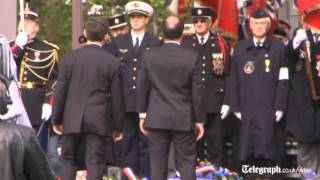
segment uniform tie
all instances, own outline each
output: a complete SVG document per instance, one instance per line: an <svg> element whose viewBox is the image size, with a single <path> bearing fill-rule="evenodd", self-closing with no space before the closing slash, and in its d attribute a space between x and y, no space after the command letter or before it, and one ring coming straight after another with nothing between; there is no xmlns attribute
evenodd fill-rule
<svg viewBox="0 0 320 180"><path fill-rule="evenodd" d="M256 47L258 48L262 47L262 45L261 41L258 40L256 43Z"/></svg>
<svg viewBox="0 0 320 180"><path fill-rule="evenodd" d="M139 39L140 38L136 37L136 41L134 46L134 50L136 54L137 54L139 47Z"/></svg>
<svg viewBox="0 0 320 180"><path fill-rule="evenodd" d="M202 45L204 45L204 39L203 35L200 39L201 46Z"/></svg>

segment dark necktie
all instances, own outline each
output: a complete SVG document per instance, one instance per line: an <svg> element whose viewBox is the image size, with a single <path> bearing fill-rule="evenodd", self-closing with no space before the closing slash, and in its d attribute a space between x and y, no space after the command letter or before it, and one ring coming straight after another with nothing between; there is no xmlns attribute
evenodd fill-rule
<svg viewBox="0 0 320 180"><path fill-rule="evenodd" d="M204 45L204 39L203 35L200 39L201 46L202 45Z"/></svg>
<svg viewBox="0 0 320 180"><path fill-rule="evenodd" d="M136 41L134 46L134 50L136 54L138 53L139 45L139 39L137 36Z"/></svg>
<svg viewBox="0 0 320 180"><path fill-rule="evenodd" d="M262 45L261 41L257 41L256 44L257 49L258 48L262 47Z"/></svg>

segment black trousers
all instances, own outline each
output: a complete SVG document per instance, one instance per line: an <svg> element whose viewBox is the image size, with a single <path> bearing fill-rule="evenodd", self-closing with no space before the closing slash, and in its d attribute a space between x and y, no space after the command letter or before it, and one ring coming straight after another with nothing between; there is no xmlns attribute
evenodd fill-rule
<svg viewBox="0 0 320 180"><path fill-rule="evenodd" d="M150 168L149 157L148 144L147 137L140 131L139 126L139 117L138 113L126 113L125 116L123 128L124 137L122 141L122 161L123 159L122 165L125 166L123 167L128 166L133 169L133 170L136 175L140 175L141 177L150 176Z"/></svg>
<svg viewBox="0 0 320 180"><path fill-rule="evenodd" d="M62 144L61 167L61 172L60 170L62 180L74 180L76 176L76 172L78 168L80 161L84 160L85 165L88 173L87 180L102 180L105 163L105 147L106 136L100 136L102 135L83 133L85 134L66 134L62 135ZM79 157L79 154L83 156L85 157Z"/></svg>
<svg viewBox="0 0 320 180"><path fill-rule="evenodd" d="M205 153L205 149L207 150L208 160L209 160L214 164L217 166L221 166L223 155L223 147L222 126L222 121L220 115L221 114L210 113L206 115L205 131L204 138L197 142L197 158L200 160L204 160L206 157ZM206 149L205 147L205 142L207 145Z"/></svg>
<svg viewBox="0 0 320 180"><path fill-rule="evenodd" d="M170 145L171 142L173 142L175 152L175 156L178 170L181 175L181 179L186 180L195 180L196 178L195 170L196 170L195 166L196 154L196 139L194 131L178 131L168 130L152 129L148 129L148 138L150 159L151 171L151 180L167 180L168 171L168 160Z"/></svg>

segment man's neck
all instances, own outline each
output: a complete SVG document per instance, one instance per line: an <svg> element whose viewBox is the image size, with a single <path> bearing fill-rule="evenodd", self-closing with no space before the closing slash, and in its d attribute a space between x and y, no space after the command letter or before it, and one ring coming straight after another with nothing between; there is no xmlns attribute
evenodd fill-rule
<svg viewBox="0 0 320 180"><path fill-rule="evenodd" d="M181 38L177 39L164 39L164 42L167 43L172 43L180 45L181 41Z"/></svg>
<svg viewBox="0 0 320 180"><path fill-rule="evenodd" d="M263 42L266 38L265 34L264 36L258 36L260 37L254 36L254 38L258 41L259 41Z"/></svg>
<svg viewBox="0 0 320 180"><path fill-rule="evenodd" d="M144 27L143 29L139 30L133 30L132 28L131 33L137 35L138 36L142 35L146 32Z"/></svg>
<svg viewBox="0 0 320 180"><path fill-rule="evenodd" d="M101 47L102 47L102 45L103 43L99 41L89 41L88 39L87 44L88 45L97 45Z"/></svg>
<svg viewBox="0 0 320 180"><path fill-rule="evenodd" d="M209 29L208 31L201 33L196 33L197 35L202 37L208 34L209 33Z"/></svg>

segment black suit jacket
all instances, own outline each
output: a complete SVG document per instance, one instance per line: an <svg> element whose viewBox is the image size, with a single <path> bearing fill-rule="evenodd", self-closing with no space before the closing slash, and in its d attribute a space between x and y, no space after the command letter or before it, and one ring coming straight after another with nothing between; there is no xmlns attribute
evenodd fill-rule
<svg viewBox="0 0 320 180"><path fill-rule="evenodd" d="M52 119L55 124L63 123L64 133L78 133L83 131L103 135L110 135L113 129L119 131L123 115L123 101L121 85L120 66L120 61L97 45L86 45L85 47L72 51L64 56L59 67L60 72L59 73L57 85L54 94L54 103ZM112 108L110 111L108 104L110 100ZM113 119L110 118L110 113L112 113Z"/></svg>
<svg viewBox="0 0 320 180"><path fill-rule="evenodd" d="M138 87L138 102L140 112L147 112L146 127L151 128L187 131L192 129L194 122L204 122L203 101L203 90L201 86L201 63L196 53L173 43L165 43L164 45L152 49L143 55L141 68L139 72Z"/></svg>
<svg viewBox="0 0 320 180"><path fill-rule="evenodd" d="M106 47L109 52L113 54L120 59L121 65L121 73L123 77L123 86L125 102L125 108L126 112L138 112L136 105L137 104L136 100L137 86L138 72L140 67L142 54L152 48L161 45L161 41L158 38L147 32L146 32L140 45L137 53L134 52L134 50L131 33L126 33L128 34L118 36L118 37L112 39L111 44Z"/></svg>

